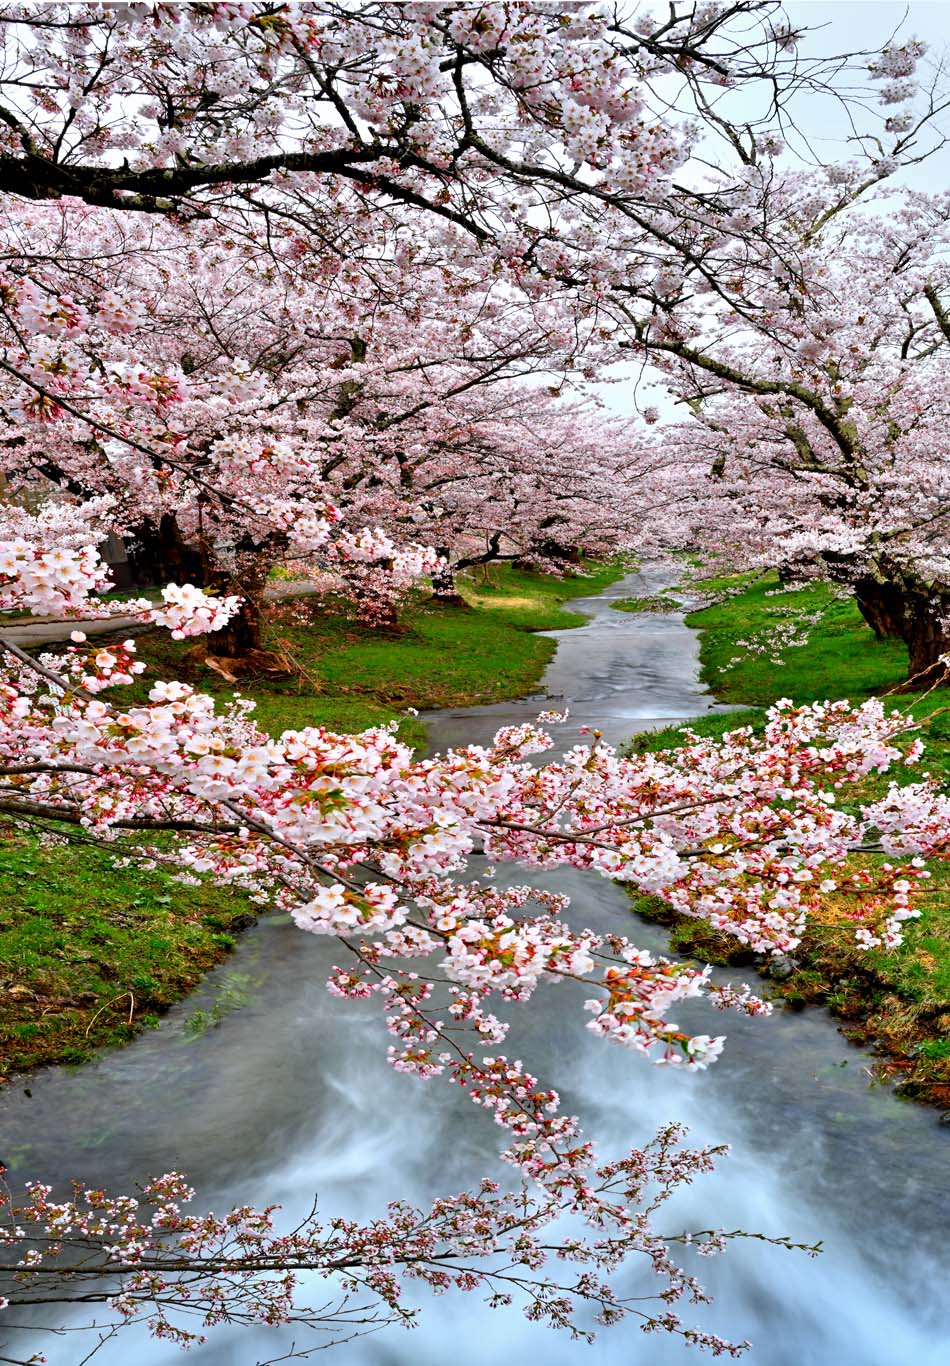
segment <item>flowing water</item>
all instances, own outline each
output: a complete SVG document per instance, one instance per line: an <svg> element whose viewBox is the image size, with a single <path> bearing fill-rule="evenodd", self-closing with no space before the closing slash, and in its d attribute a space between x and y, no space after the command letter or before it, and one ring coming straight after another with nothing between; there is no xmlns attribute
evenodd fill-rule
<svg viewBox="0 0 950 1366"><path fill-rule="evenodd" d="M709 1072L686 1077L591 1037L561 988L542 987L513 1030L508 1051L560 1088L566 1111L578 1113L607 1156L644 1141L667 1119L686 1121L692 1141L733 1145L716 1172L677 1194L660 1226L743 1228L825 1245L818 1260L756 1243L737 1243L697 1268L715 1303L682 1311L688 1322L755 1344L745 1360L752 1366L944 1366L950 1361L950 1312L945 1289L950 1203L950 1132L932 1111L901 1102L871 1081L869 1055L847 1044L824 1012L778 1013L767 1021L724 1016L699 1001L679 1010L680 1023L696 1032L728 1033L725 1055ZM20 1173L54 1181L76 1176L122 1188L148 1174L179 1167L198 1185L198 1205L274 1201L300 1213L319 1190L322 1210L370 1216L396 1195L421 1203L491 1172L502 1133L456 1090L394 1074L384 1063L385 1037L371 1008L330 999L322 988L334 946L296 930L284 917L267 917L243 937L233 957L151 1034L79 1071L53 1069L6 1089L0 1132L0 1155ZM591 624L556 635L558 651L545 676L546 697L429 716L433 748L487 739L497 727L563 700L572 713L559 735L570 745L582 724L601 728L608 740L709 710L714 704L698 683L697 641L678 615L640 616L613 611L611 598L655 592L671 580L651 573L629 576L603 594L576 602ZM631 1322L603 1332L591 1348L525 1320L515 1309L489 1313L477 1295L425 1299L421 1326L410 1333L393 1327L333 1349L339 1366L509 1366L533 1355L554 1366L677 1366L703 1358L678 1340L642 1335ZM572 894L578 923L623 928L646 947L663 949L662 930L630 920L623 892L607 881L566 870L537 880ZM250 1366L285 1354L299 1332L242 1330L218 1335L185 1358L196 1366ZM180 1353L129 1330L95 1358L105 1366L173 1366ZM92 1344L76 1335L46 1336L41 1346L52 1366L77 1366ZM196 1034L186 1022L223 996L249 998L215 1027ZM41 1345L17 1340L15 1357Z"/></svg>

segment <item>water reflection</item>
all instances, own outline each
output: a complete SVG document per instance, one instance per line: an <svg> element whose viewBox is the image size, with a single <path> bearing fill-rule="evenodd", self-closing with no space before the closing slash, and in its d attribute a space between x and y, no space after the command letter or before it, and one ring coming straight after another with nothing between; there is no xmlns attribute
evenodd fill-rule
<svg viewBox="0 0 950 1366"><path fill-rule="evenodd" d="M931 1113L869 1086L866 1054L847 1045L823 1013L781 1014L766 1022L721 1016L700 1002L679 1011L680 1021L699 1032L729 1032L726 1054L710 1073L689 1077L647 1066L634 1056L593 1039L565 1003L564 990L547 987L512 1030L511 1051L560 1086L566 1108L579 1111L607 1154L646 1140L665 1119L684 1119L695 1142L731 1142L734 1150L715 1175L678 1194L663 1226L745 1228L826 1244L818 1261L749 1242L697 1268L717 1301L683 1316L727 1336L753 1338L750 1366L944 1366L950 1356L950 1316L939 1275L946 1262L950 1134ZM81 1071L53 1070L7 1091L0 1131L0 1153L22 1172L53 1180L72 1176L119 1185L174 1165L190 1173L203 1202L278 1201L300 1213L318 1189L324 1213L375 1214L393 1194L416 1200L465 1186L492 1167L499 1129L457 1091L395 1075L386 1067L375 1009L329 999L322 986L334 949L273 916L252 931L197 995L171 1012L159 1031ZM708 710L712 702L697 681L696 640L676 615L648 618L611 611L609 597L657 591L664 578L631 575L602 597L581 602L593 624L562 635L544 683L573 708L566 744L582 724L598 726L615 741L639 727ZM428 1300L418 1330L393 1329L339 1347L333 1359L344 1366L505 1366L535 1354L552 1366L676 1366L699 1358L678 1341L642 1336L631 1324L605 1333L591 1350L526 1321L513 1310L489 1315L477 1296ZM434 746L488 738L501 723L537 714L538 700L441 714L431 721ZM570 893L583 923L619 924L628 916L624 894L608 883L567 870L535 877ZM196 1366L248 1366L286 1351L293 1334L241 1330L189 1354ZM218 984L233 970L250 974L258 984L252 1003L195 1039L183 1027L191 1012L214 1001ZM105 1366L172 1366L180 1354L151 1340L126 1334L97 1358ZM42 1343L51 1366L76 1366L89 1346L62 1339ZM644 924L636 935L646 946L663 947L662 931Z"/></svg>

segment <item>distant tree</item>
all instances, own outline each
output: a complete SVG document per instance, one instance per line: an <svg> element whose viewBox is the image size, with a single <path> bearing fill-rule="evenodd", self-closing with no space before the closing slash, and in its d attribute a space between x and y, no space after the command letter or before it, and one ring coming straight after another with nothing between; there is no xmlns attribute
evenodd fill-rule
<svg viewBox="0 0 950 1366"><path fill-rule="evenodd" d="M775 219L787 225L787 250L764 261L741 297L716 304L706 296L681 301L672 313L659 306L650 322L638 325L643 344L692 418L656 430L656 496L666 486L672 539L722 549L727 545L738 562L780 566L786 581L822 576L852 595L877 634L899 637L908 645L909 675L922 685L943 673L950 644L950 469L943 436L950 414L947 362L949 341L948 197L894 192L865 204L864 195L831 213L820 183L792 179L772 190Z"/></svg>

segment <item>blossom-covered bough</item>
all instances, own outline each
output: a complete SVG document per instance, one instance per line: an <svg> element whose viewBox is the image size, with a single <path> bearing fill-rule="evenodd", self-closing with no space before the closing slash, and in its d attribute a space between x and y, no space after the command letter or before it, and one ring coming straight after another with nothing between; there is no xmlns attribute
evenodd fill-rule
<svg viewBox="0 0 950 1366"><path fill-rule="evenodd" d="M553 742L540 723L501 730L489 747L469 746L421 761L386 728L341 737L316 726L271 737L254 727L251 703L216 705L181 682L155 682L145 704L110 699L141 672L132 641L91 649L77 632L64 654L33 659L16 648L0 700L0 812L61 833L76 824L126 858L173 862L191 877L239 885L289 912L301 929L337 938L341 955L326 985L335 997L376 1000L390 1036L389 1061L402 1073L454 1082L502 1128L518 1195L492 1184L421 1211L398 1206L379 1224L307 1220L290 1235L270 1228L271 1212L237 1212L222 1218L182 1215L172 1197L180 1177L164 1177L144 1194L159 1211L141 1223L135 1205L87 1191L62 1205L43 1186L11 1201L7 1237L17 1265L6 1297L13 1305L95 1299L180 1341L221 1321L315 1321L294 1299L298 1271L318 1270L348 1295L371 1291L383 1318L404 1317L403 1280L488 1292L496 1307L521 1297L529 1314L586 1334L591 1308L605 1324L631 1313L716 1351L740 1349L684 1324L671 1306L703 1295L649 1219L664 1194L708 1168L714 1153L684 1149L675 1125L644 1150L605 1163L548 1084L503 1052L510 1010L527 1005L540 981L557 982L594 1033L667 1064L697 1069L715 1060L724 1039L684 1034L670 1016L677 1001L706 993L720 1006L763 1015L769 1008L751 993L709 983L708 971L645 954L624 934L592 932L564 896L466 876L466 857L479 848L493 861L587 869L664 897L685 913L704 916L762 953L786 951L829 892L851 899L859 943L896 945L926 873L921 862L950 854L945 798L924 779L863 805L856 790L867 776L918 761L922 745L907 741L908 719L875 703L775 707L761 736L742 729L716 742L692 736L679 751L625 758L596 739L539 764ZM628 1302L607 1276L632 1256L643 1257L662 1278L661 1311ZM543 1270L551 1255L577 1264L575 1280ZM176 832L175 848L147 842L154 830ZM348 1310L327 1319L344 1333ZM853 853L882 853L854 867Z"/></svg>
<svg viewBox="0 0 950 1366"><path fill-rule="evenodd" d="M740 729L716 742L691 735L677 753L624 757L595 738L554 759L547 718L431 759L417 759L387 727L345 737L316 726L271 737L255 726L250 703L217 707L180 680L155 680L146 699L122 705L122 689L142 674L133 639L91 648L80 630L84 614L131 616L198 637L239 620L275 556L348 565L365 598L449 563L417 539L451 551L476 506L496 498L493 527L543 554L562 537L617 537L604 509L618 480L616 434L593 421L568 445L574 413L518 388L526 376L594 379L627 340L649 354L672 352L685 277L726 301L756 211L771 190L770 147L756 124L730 129L709 93L765 79L773 123L791 89L821 85L837 64L805 64L776 5L673 6L662 22L589 8L522 4L321 4L0 5L0 187L8 196L0 265L2 460L16 498L0 543L0 603L74 621L72 644L36 658L0 636L0 814L67 840L75 827L127 860L172 862L190 878L237 884L340 946L329 992L378 1004L398 1071L454 1083L498 1121L509 1179L362 1224L312 1215L288 1231L271 1210L189 1215L185 1179L172 1172L145 1187L140 1200L81 1189L66 1199L35 1183L3 1204L8 1322L20 1306L106 1304L112 1325L135 1319L184 1344L219 1323L298 1323L340 1335L411 1315L406 1282L476 1293L582 1335L628 1315L723 1354L743 1349L683 1323L677 1306L704 1294L675 1256L680 1240L714 1253L735 1233L665 1234L655 1220L668 1194L708 1169L720 1150L690 1151L676 1125L616 1160L599 1155L550 1085L504 1051L510 1016L546 981L594 1034L678 1068L708 1067L724 1041L678 1028L676 1003L706 993L721 1007L767 1013L753 994L711 983L707 972L643 953L623 932L594 932L562 895L468 875L467 860L581 868L662 897L766 953L787 951L827 896L847 905L862 945L896 945L925 879L924 860L947 858L946 800L926 777L867 801L864 780L919 760L909 721L875 703L775 707L761 735ZM164 555L164 602L103 603L108 580L94 547L108 525L150 527ZM669 77L736 160L708 185L675 183L695 141L668 106ZM631 1299L620 1269L631 1261L657 1273L656 1297ZM878 73L901 102L909 55L894 48ZM913 137L903 128L887 144L909 156Z"/></svg>
<svg viewBox="0 0 950 1366"><path fill-rule="evenodd" d="M398 204L425 209L485 241L512 227L511 193L535 209L535 240L558 239L558 211L580 192L618 190L647 206L656 200L659 179L684 161L675 91L653 83L670 75L683 87L683 107L726 135L726 120L713 106L716 92L763 82L768 92L762 115L741 129L751 148L760 126L771 126L797 89L826 88L848 59L802 56L796 31L774 0L741 0L719 7L672 3L661 16L598 7L491 3L345 4L324 0L314 4L124 5L4 4L5 57L0 79L3 131L0 190L35 200L77 196L89 204L152 215L218 217L223 201L251 211L300 212L322 177L335 177Z"/></svg>
<svg viewBox="0 0 950 1366"><path fill-rule="evenodd" d="M315 1207L297 1225L282 1232L275 1227L277 1208L236 1207L222 1217L183 1210L195 1196L180 1173L170 1173L151 1181L134 1197L76 1186L68 1199L53 1200L49 1186L31 1182L20 1202L1 1186L0 1246L22 1252L7 1308L15 1314L17 1305L108 1305L111 1318L82 1325L95 1339L93 1354L129 1323L145 1319L154 1335L186 1348L202 1340L207 1329L220 1324L276 1326L289 1323L319 1335L319 1346L294 1348L272 1361L300 1358L392 1323L411 1328L418 1314L403 1299L404 1283L426 1286L435 1293L480 1291L493 1310L521 1302L531 1320L568 1330L576 1341L592 1342L592 1327L576 1325L577 1306L587 1308L587 1325L610 1325L633 1316L647 1332L675 1331L688 1343L735 1358L747 1347L684 1326L672 1309L646 1310L642 1296L619 1296L608 1279L628 1254L637 1251L666 1283L661 1298L669 1305L684 1297L696 1305L708 1299L694 1277L684 1274L670 1258L678 1244L688 1244L701 1256L716 1255L733 1239L747 1237L815 1255L821 1248L739 1231L700 1230L693 1234L659 1237L647 1222L679 1184L707 1171L724 1148L686 1149L682 1127L668 1124L645 1147L591 1172L582 1204L570 1188L556 1197L506 1191L486 1178L476 1190L436 1200L427 1210L393 1201L384 1216L364 1225L341 1217L321 1221ZM589 1246L557 1229L557 1222L581 1212L603 1235ZM317 1272L323 1296L328 1282L337 1296L308 1308L300 1297ZM565 1267L554 1280L540 1274L551 1258ZM635 1221L621 1213L630 1204L639 1208Z"/></svg>
<svg viewBox="0 0 950 1366"><path fill-rule="evenodd" d="M773 211L795 223L784 256L771 254L745 275L744 296L720 307L707 300L681 298L677 326L664 330L657 319L639 325L642 341L692 416L657 429L654 498L674 504L673 514L653 528L672 545L685 536L691 545L723 547L724 535L736 567L780 567L787 584L823 579L853 599L877 635L901 638L908 648L908 676L921 687L944 676L950 636L946 549L950 487L941 439L948 412L946 382L947 196L864 189L830 213L817 178L789 176L773 188Z"/></svg>
<svg viewBox="0 0 950 1366"><path fill-rule="evenodd" d="M921 158L920 136L929 119L946 109L936 76L921 114L912 101L926 47L914 39L892 43L868 65L872 82L880 83L883 125L878 139L856 139L864 155L817 171L777 166L774 157L747 167L747 184L731 201L734 227L710 220L692 250L667 263L646 292L618 282L611 296L620 345L649 360L688 420L664 423L656 432L654 501L667 510L650 524L659 542L725 551L738 567L780 567L789 584L824 578L840 595L851 595L876 635L899 638L907 645L909 683L924 687L945 677L950 646L947 539L950 493L942 434L947 418L946 349L950 336L947 258L949 209L946 193L925 193L902 186L899 171Z"/></svg>
<svg viewBox="0 0 950 1366"><path fill-rule="evenodd" d="M241 613L208 647L230 657L261 648L260 611L267 572L278 561L302 574L330 567L377 618L421 570L438 568L437 585L447 595L455 569L521 555L556 563L582 544L593 554L610 553L630 541L630 504L637 477L623 429L566 393L594 375L597 361L591 321L575 316L569 294L535 299L501 278L490 255L417 239L410 246L392 225L339 212L338 231L358 266L300 252L300 239L222 241L217 226L127 223L113 212L60 204L11 208L0 220L0 239L30 267L10 266L0 327L8 364L0 379L7 420L0 465L14 487L82 501L90 517L131 537L133 564L146 581L177 580L242 596ZM537 373L558 383L524 382Z"/></svg>

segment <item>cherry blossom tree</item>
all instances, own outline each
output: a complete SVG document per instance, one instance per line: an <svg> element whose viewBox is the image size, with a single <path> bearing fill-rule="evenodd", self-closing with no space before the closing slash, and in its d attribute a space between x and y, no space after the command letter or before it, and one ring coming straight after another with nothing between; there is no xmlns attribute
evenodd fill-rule
<svg viewBox="0 0 950 1366"><path fill-rule="evenodd" d="M287 300L311 261L310 281L338 277L342 313L372 308L365 281L394 299L401 289L395 265L406 265L417 304L441 283L410 245L422 224L447 259L479 248L482 269L501 273L521 315L526 302L572 297L568 364L596 365L598 322L607 298L653 296L685 262L711 282L730 269L768 186L771 145L756 123L728 124L709 92L766 81L771 94L764 122L781 120L788 95L801 88L819 89L846 62L801 60L795 34L772 3L738 3L721 10L675 6L663 21L590 11L477 5L348 7L329 4L271 11L259 5L125 8L7 6L0 14L6 41L0 185L26 199L85 202L139 221L135 229L110 227L97 270L89 250L70 263L71 291L49 276L63 253L22 238L15 245L29 265L11 284L14 314L22 308L27 284L38 308L74 310L84 345L62 355L63 337L33 355L21 354L22 320L15 319L4 368L14 390L25 386L26 419L42 416L85 453L85 479L75 480L75 459L46 463L46 470L88 496L149 488L140 528L177 576L230 590L238 570L244 606L227 630L229 650L259 647L258 604L269 555L323 549L338 508L319 479L347 462L347 441L325 425L347 419L366 386L365 374L341 380L329 414L311 395L329 387L317 371L359 361L361 334L321 336L279 333L233 345L240 304L224 320L222 295L245 299L255 258L270 263ZM465 345L465 309L446 314L455 337L441 394L346 423L365 453L387 431L396 463L409 421L463 387L545 362L566 326L534 316L529 347L520 320L490 362ZM156 321L157 300L190 293L168 289L170 259L205 265L210 240L221 237L246 278L235 290L220 251L200 300L190 299L204 344L173 352L182 325L171 304ZM671 178L697 148L684 113L693 114L727 151L711 180L684 188ZM889 100L902 100L919 51L909 43L875 59ZM363 540L350 543L357 581L384 571L399 580L388 541L373 561ZM147 225L172 217L191 226L191 252L152 240ZM912 155L920 122L890 131L890 160ZM102 271L120 275L124 260L150 278L124 280L121 293L102 288ZM89 317L102 329L136 334L124 350L96 338ZM259 442L242 431L253 409L269 415ZM424 385L435 373L431 355L421 355L415 379ZM306 422L285 420L293 405L314 410ZM671 101L665 81L676 75L682 99ZM165 346L158 374L157 338L163 325ZM153 344L143 367L142 328ZM229 563L208 568L223 547ZM7 448L29 444L17 430ZM410 545L408 567L425 552ZM293 440L277 444L282 422ZM710 233L730 248L708 247Z"/></svg>
<svg viewBox="0 0 950 1366"><path fill-rule="evenodd" d="M99 517L164 525L181 560L247 555L245 597L268 555L330 556L374 568L404 552L421 569L427 554L375 525L342 520L375 506L395 533L416 508L459 562L480 487L504 510L477 530L528 548L615 535L600 494L618 474L603 426L532 391L525 376L563 381L622 342L690 367L683 280L701 279L714 298L745 300L728 282L745 262L756 290L775 277L750 217L771 194L771 160L757 127L725 125L708 92L768 78L775 123L788 89L829 74L798 59L793 34L770 3L672 9L664 21L532 5L320 5L5 6L0 186L15 198L4 246L4 461L56 484L61 497L13 512L0 552L1 603L78 619L107 580L90 534ZM699 995L758 1016L769 1009L751 993L711 984L708 972L643 952L625 934L590 930L562 895L466 877L469 854L541 868L567 864L661 896L765 953L788 951L829 894L849 901L860 946L896 946L928 875L923 861L948 858L946 798L930 780L905 781L922 750L911 721L876 702L774 708L760 736L741 729L715 742L692 735L677 753L624 757L595 737L552 759L551 716L434 758L418 759L385 727L346 737L313 726L272 737L255 726L249 702L222 708L177 680L154 680L147 701L124 706L111 695L143 672L132 640L94 650L78 628L67 648L36 658L0 638L9 669L0 689L0 814L67 840L73 827L139 863L173 859L151 832L172 833L178 876L239 885L340 946L328 991L378 1005L395 1069L415 1080L452 1082L498 1122L509 1178L416 1210L398 1203L372 1225L311 1217L287 1231L267 1209L190 1216L184 1179L170 1172L134 1198L81 1189L62 1201L40 1183L6 1199L2 1238L14 1254L9 1305L91 1299L182 1343L220 1321L329 1323L345 1335L351 1308L299 1308L297 1274L313 1269L343 1297L368 1295L364 1319L407 1318L403 1280L488 1293L495 1308L519 1296L530 1316L584 1335L590 1309L606 1325L630 1315L720 1354L743 1349L683 1323L675 1307L704 1293L673 1257L680 1240L717 1252L731 1235L700 1230L664 1237L651 1219L673 1188L708 1169L715 1151L685 1149L674 1126L645 1148L604 1160L549 1084L502 1051L511 1016L543 982L557 985L593 1034L672 1067L706 1068L724 1039L689 1035L671 1018L677 1002ZM181 635L205 634L237 616L242 604L182 575L162 602L121 606ZM695 141L677 114L654 109L670 76L733 158L711 185L676 185ZM610 1279L632 1257L658 1274L657 1305L629 1304ZM891 49L878 72L900 101L916 55ZM451 305L441 313L422 304L451 279ZM910 155L914 129L894 130L889 149ZM870 800L866 780L892 771L894 784ZM583 483L567 459L577 438Z"/></svg>
<svg viewBox="0 0 950 1366"><path fill-rule="evenodd" d="M776 187L776 209L796 225L787 256L777 257L743 304L706 308L703 324L686 308L663 335L663 313L646 327L644 341L692 418L659 431L656 493L679 486L671 535L722 549L728 544L737 563L780 567L787 580L822 576L852 595L876 633L901 637L908 646L910 676L923 684L941 673L950 642L950 564L945 555L950 491L941 434L947 420L946 350L950 334L946 319L948 199L909 192L859 200L830 215L821 184L808 179Z"/></svg>
<svg viewBox="0 0 950 1366"><path fill-rule="evenodd" d="M267 571L278 560L304 569L332 564L375 609L434 562L418 543L436 546L439 589L464 565L532 553L555 565L580 544L596 554L614 550L629 541L629 496L637 477L623 428L568 397L595 376L602 347L569 294L533 299L496 275L484 254L458 251L450 262L424 240L409 247L373 223L361 236L365 258L328 271L326 258L225 241L200 227L184 232L161 224L130 232L113 213L60 205L7 216L8 239L29 272L25 282L12 261L7 321L18 374L9 378L4 466L12 487L110 499L111 523L134 535L137 558L150 557L159 580L173 576L242 595L242 613L227 627L225 655L260 650L260 604ZM122 335L85 327L80 343L48 323L31 357L23 349L27 289L99 318L107 308L122 315ZM142 404L158 375L161 401ZM30 381L42 390L22 405L23 386ZM127 381L134 365L141 380L136 390ZM103 370L121 381L104 386ZM540 372L549 383L525 382Z"/></svg>
<svg viewBox="0 0 950 1366"><path fill-rule="evenodd" d="M203 258L202 244L162 226L161 234L127 235L115 219L81 207L78 215L62 208L34 215L12 214L8 220L11 263L5 302L9 352L4 455L9 488L35 501L45 487L84 501L99 513L100 530L117 525L158 550L161 579L180 575L218 592L239 586L243 604L224 631L234 653L260 647L258 607L268 569L281 554L320 557L346 566L381 539L393 574L419 572L435 560L415 547L395 548L379 532L368 537L359 525L344 526L323 473L329 436L325 421L308 427L300 418L323 371L320 352L283 384L277 348L304 334L312 311L306 308L297 327L258 328L250 363L230 345L250 288L233 285L242 269L254 283L252 264L212 261L199 290L174 290L171 275ZM215 340L203 347L210 294L216 287L221 297L210 329ZM285 282L283 297L255 295L255 305L287 313ZM281 421L280 409L290 407L298 421ZM340 389L335 370L330 392Z"/></svg>

